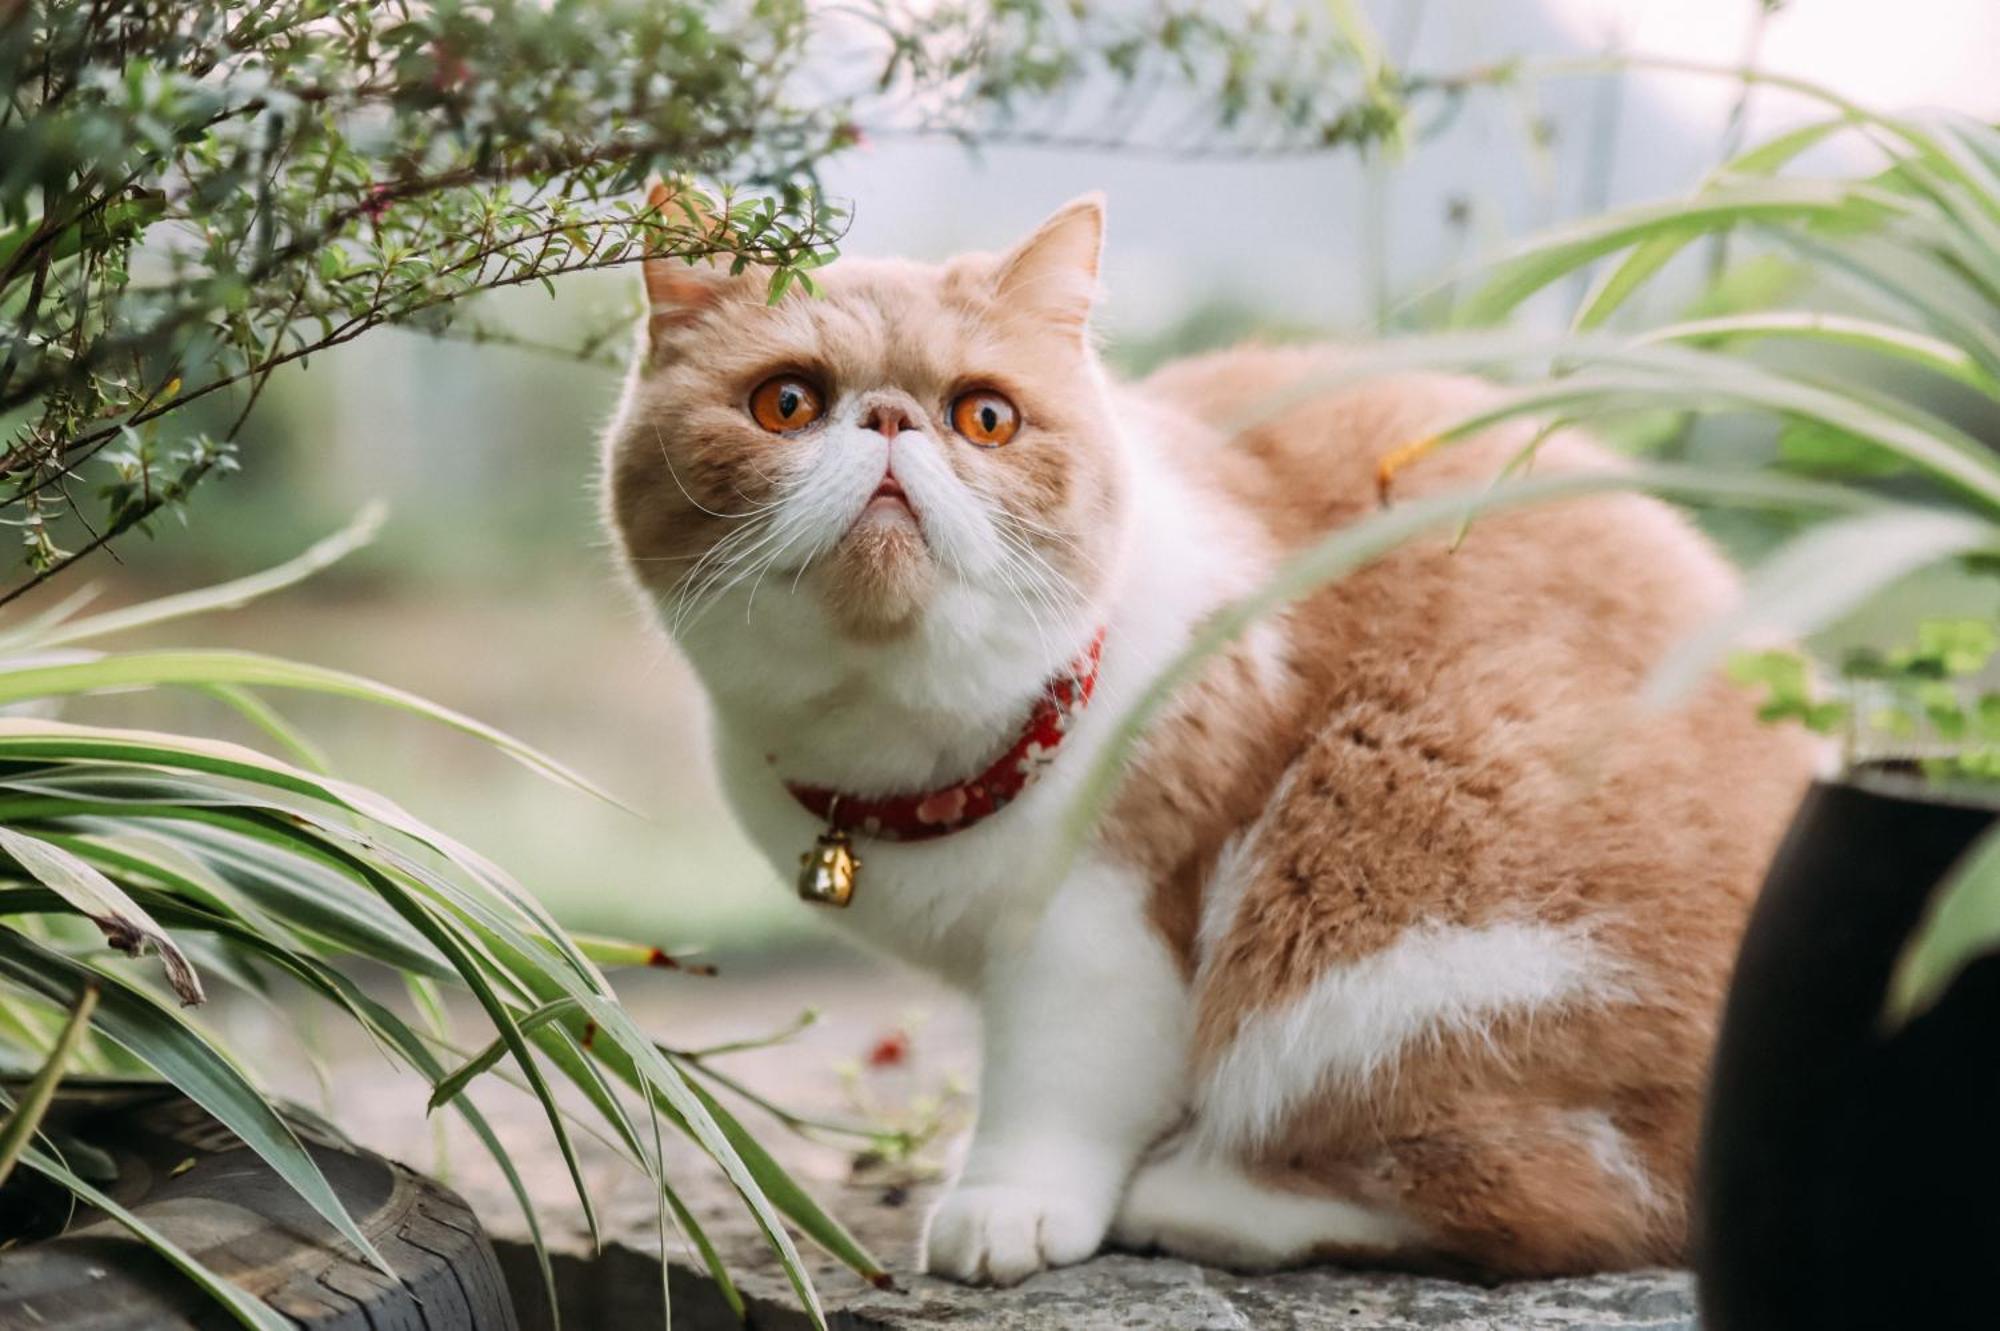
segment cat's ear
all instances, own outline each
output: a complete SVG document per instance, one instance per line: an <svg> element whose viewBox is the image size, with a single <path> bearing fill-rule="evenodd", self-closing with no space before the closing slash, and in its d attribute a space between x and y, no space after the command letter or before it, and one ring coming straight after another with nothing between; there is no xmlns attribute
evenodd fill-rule
<svg viewBox="0 0 2000 1331"><path fill-rule="evenodd" d="M1104 230L1104 195L1093 191L1062 206L1001 260L996 277L996 291L1004 308L1031 312L1080 334L1086 325L1096 293Z"/></svg>
<svg viewBox="0 0 2000 1331"><path fill-rule="evenodd" d="M645 294L649 310L648 328L655 337L666 328L688 322L713 304L722 294L727 279L726 272L707 259L691 263L680 257L650 254L642 262ZM685 205L666 184L656 178L649 183L646 212L667 225L704 227L709 223L706 215L691 198Z"/></svg>

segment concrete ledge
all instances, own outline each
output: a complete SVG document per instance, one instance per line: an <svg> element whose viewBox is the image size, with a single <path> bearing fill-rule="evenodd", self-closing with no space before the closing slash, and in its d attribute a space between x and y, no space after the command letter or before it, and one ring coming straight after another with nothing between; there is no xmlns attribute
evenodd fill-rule
<svg viewBox="0 0 2000 1331"><path fill-rule="evenodd" d="M889 1207L875 1190L844 1186L821 1198L882 1258L897 1268L898 1290L878 1291L834 1263L807 1255L831 1325L849 1331L977 1328L981 1331L1140 1331L1615 1331L1691 1331L1696 1325L1691 1277L1679 1272L1649 1272L1488 1288L1417 1277L1319 1269L1248 1278L1171 1259L1109 1254L1077 1267L1044 1273L1011 1290L978 1290L907 1273L928 1195L920 1191ZM567 1235L557 1244L557 1283L564 1327L624 1331L664 1327L660 1312L660 1261L654 1226L621 1207L612 1242L595 1255L581 1236ZM784 1276L725 1188L706 1183L689 1202L736 1275L754 1326L772 1331L803 1331L810 1326ZM719 1331L740 1326L712 1281L693 1258L674 1252L669 1263L675 1328L685 1331ZM549 1331L532 1247L501 1220L497 1243L527 1331Z"/></svg>
<svg viewBox="0 0 2000 1331"><path fill-rule="evenodd" d="M822 1290L830 1325L843 1331L914 1331L918 1328L980 1328L992 1331L1105 1331L1152 1328L1180 1331L1528 1331L1691 1331L1696 1326L1690 1280L1679 1272L1653 1272L1482 1289L1409 1278L1315 1271L1249 1279L1168 1260L1112 1255L1075 1268L1044 1274L1011 1291L975 1291L920 1278L900 1292ZM612 1243L594 1260L567 1253L558 1259L557 1282L566 1328L661 1329L657 1255ZM720 1331L741 1326L707 1277L676 1261L671 1270L674 1326L684 1331ZM789 1293L753 1276L743 1290L753 1326L771 1331L805 1331L811 1324ZM540 1307L532 1251L511 1239L499 1246L523 1313L522 1331L542 1331L550 1325Z"/></svg>

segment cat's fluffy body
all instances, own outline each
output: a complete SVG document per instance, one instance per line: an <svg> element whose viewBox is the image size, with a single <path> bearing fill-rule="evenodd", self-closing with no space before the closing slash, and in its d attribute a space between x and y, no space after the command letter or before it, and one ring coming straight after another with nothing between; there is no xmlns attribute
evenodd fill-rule
<svg viewBox="0 0 2000 1331"><path fill-rule="evenodd" d="M1115 721L1215 609L1254 588L1286 554L1376 508L1379 460L1482 400L1480 385L1428 377L1337 387L1338 350L1248 348L1174 365L1133 386L1105 377L1086 337L1103 215L1087 198L1005 256L966 256L941 267L845 259L824 273L825 295L764 305L760 281L656 262L647 267L654 315L606 449L607 513L634 576L706 686L725 792L746 831L787 877L821 828L783 788L796 780L864 796L926 790L974 774L1006 746L1044 683L1104 628L1098 692L1039 781L995 817L929 843L859 842L866 865L853 907L828 919L976 994L985 1020L980 1116L963 1172L929 1222L927 1267L963 1279L1010 1282L1116 1241L1246 1268L1327 1258L1513 1275L1673 1262L1682 1252L1696 1107L1719 996L1749 895L1811 765L1804 744L1758 726L1744 700L1715 683L1673 713L1640 717L1629 703L1650 662L1733 595L1730 571L1680 516L1645 498L1607 495L1481 519L1455 551L1448 533L1418 539L1256 626L1178 692L1151 728L1091 845L1050 890L1034 881ZM1525 429L1501 429L1417 461L1396 475L1398 499L1481 484L1526 442ZM786 370L824 386L827 416L797 436L764 433L744 408L757 383ZM997 387L1021 407L1022 432L1002 449L977 449L952 432L950 402L972 387ZM1588 440L1559 432L1540 449L1538 471L1613 466ZM903 507L875 497L886 469L908 493Z"/></svg>

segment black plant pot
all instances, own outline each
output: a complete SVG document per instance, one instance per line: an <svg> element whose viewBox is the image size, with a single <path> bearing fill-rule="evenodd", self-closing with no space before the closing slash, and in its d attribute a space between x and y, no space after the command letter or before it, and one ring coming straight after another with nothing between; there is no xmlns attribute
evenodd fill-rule
<svg viewBox="0 0 2000 1331"><path fill-rule="evenodd" d="M1814 787L1785 839L1749 924L1725 1010L1704 1128L1697 1195L1696 1254L1705 1331L1771 1331L2000 1326L1992 1275L2000 1249L2000 955L1976 962L1960 975L1937 1006L1890 1038L1879 1020L1892 965L1948 870L1997 817L1993 807L1943 802L1912 785L1866 780Z"/></svg>

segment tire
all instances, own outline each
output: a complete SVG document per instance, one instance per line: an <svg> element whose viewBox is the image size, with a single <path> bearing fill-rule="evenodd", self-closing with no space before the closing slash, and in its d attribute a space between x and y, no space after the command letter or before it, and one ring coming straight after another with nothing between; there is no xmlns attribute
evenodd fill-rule
<svg viewBox="0 0 2000 1331"><path fill-rule="evenodd" d="M97 1185L211 1269L232 1280L306 1331L516 1331L517 1323L493 1250L468 1206L438 1183L357 1147L311 1116L295 1111L287 1117L355 1221L402 1279L394 1283L358 1256L275 1172L211 1116L170 1087L149 1083L80 1080L65 1084L44 1124L45 1132L102 1150L116 1170L115 1181ZM67 1331L216 1331L239 1325L195 1284L103 1213L81 1207L70 1220L68 1195L23 1167L0 1190L0 1242L14 1236L18 1243L0 1254L0 1328L62 1328ZM71 1166L91 1173L73 1152Z"/></svg>

